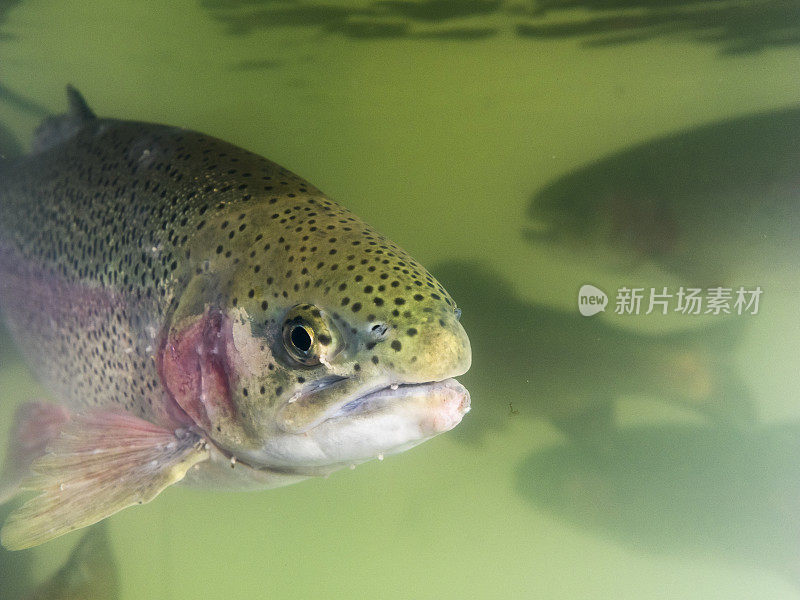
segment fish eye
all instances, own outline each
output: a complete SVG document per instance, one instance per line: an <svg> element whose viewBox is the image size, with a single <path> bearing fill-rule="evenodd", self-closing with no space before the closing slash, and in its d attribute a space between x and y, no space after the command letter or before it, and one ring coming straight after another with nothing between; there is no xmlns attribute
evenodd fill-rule
<svg viewBox="0 0 800 600"><path fill-rule="evenodd" d="M303 365L310 366L320 364L323 360L323 356L330 357L338 351L339 347L335 327L327 321L321 310L311 305L305 304L293 307L286 316L283 327L283 342L285 350L293 360Z"/></svg>
<svg viewBox="0 0 800 600"><path fill-rule="evenodd" d="M311 325L300 318L296 317L285 322L283 335L284 341L284 345L289 355L298 362L305 365L311 365L320 364L319 355L317 348L318 337Z"/></svg>
<svg viewBox="0 0 800 600"><path fill-rule="evenodd" d="M301 352L306 353L310 350L313 344L313 330L302 324L295 324L292 329L290 337L293 347Z"/></svg>

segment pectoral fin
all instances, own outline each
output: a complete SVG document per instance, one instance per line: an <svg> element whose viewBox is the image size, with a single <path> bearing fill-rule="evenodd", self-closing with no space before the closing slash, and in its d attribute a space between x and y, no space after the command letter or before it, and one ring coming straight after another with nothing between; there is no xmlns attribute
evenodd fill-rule
<svg viewBox="0 0 800 600"><path fill-rule="evenodd" d="M0 533L0 543L11 551L35 546L69 532L95 523L129 506L149 502L165 488L181 480L191 466L208 458L209 452L205 442L198 435L186 430L170 431L128 414L97 411L74 417L48 447L47 453L32 464L33 476L23 482L24 489L42 491L9 516Z"/></svg>
<svg viewBox="0 0 800 600"><path fill-rule="evenodd" d="M30 467L33 461L44 454L49 443L58 436L62 427L69 419L69 413L60 405L42 402L30 402L22 405L17 409L10 434L5 468L0 478L0 504L10 500L18 493L21 481L30 474Z"/></svg>

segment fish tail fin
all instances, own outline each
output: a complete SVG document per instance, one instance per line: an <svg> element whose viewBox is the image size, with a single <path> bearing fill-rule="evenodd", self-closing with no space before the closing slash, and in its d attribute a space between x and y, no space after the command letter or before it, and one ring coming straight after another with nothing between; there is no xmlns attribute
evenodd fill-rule
<svg viewBox="0 0 800 600"><path fill-rule="evenodd" d="M67 113L46 118L36 130L32 147L32 153L38 153L44 151L70 139L82 128L87 124L97 119L95 114L77 89L71 85L67 85L66 91L68 100L68 109Z"/></svg>
<svg viewBox="0 0 800 600"><path fill-rule="evenodd" d="M38 545L64 534L93 524L129 506L149 502L167 487L183 479L188 469L209 457L207 442L189 430L169 430L129 414L106 411L92 411L73 416L47 448L47 452L32 463L33 475L22 482L22 488L41 492L10 515L0 531L0 543L9 550L19 550Z"/></svg>
<svg viewBox="0 0 800 600"><path fill-rule="evenodd" d="M20 482L30 474L30 468L33 461L44 454L49 443L56 438L64 424L69 420L69 414L65 408L56 404L41 402L30 402L22 405L17 409L9 440L5 468L0 478L0 505L10 500L20 491Z"/></svg>

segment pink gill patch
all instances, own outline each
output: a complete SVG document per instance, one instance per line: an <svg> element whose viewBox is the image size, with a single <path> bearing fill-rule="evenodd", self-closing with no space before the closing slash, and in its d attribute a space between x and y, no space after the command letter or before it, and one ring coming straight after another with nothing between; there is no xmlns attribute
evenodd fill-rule
<svg viewBox="0 0 800 600"><path fill-rule="evenodd" d="M232 347L232 323L219 310L207 310L203 316L193 322L183 323L170 331L158 354L159 370L164 385L174 400L191 418L198 426L209 431L213 423L232 417L236 413L231 397L232 376L228 352Z"/></svg>

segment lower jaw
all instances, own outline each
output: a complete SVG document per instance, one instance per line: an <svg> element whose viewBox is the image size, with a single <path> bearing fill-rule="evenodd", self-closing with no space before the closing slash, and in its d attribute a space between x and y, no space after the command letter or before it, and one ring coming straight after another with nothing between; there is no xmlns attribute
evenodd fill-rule
<svg viewBox="0 0 800 600"><path fill-rule="evenodd" d="M325 475L342 467L351 466L386 455L400 453L456 426L469 409L470 399L468 391L457 381L449 379L444 381L421 384L391 386L349 402L350 409L345 411L341 409L317 426L301 434L287 433L276 427L274 434L265 440L261 449L253 451L230 451L215 445L220 463L227 461L235 469L241 467L259 473L258 477L280 476L307 477Z"/></svg>
<svg viewBox="0 0 800 600"><path fill-rule="evenodd" d="M323 468L302 467L286 468L253 465L243 460L231 461L231 455L213 445L210 460L199 463L189 470L181 484L191 487L224 491L252 491L276 488L299 482L312 477L325 476L345 465Z"/></svg>
<svg viewBox="0 0 800 600"><path fill-rule="evenodd" d="M458 425L469 408L470 400L468 391L453 379L429 384L401 386L394 390L390 388L370 395L358 411L334 416L307 433L310 440L329 464L344 463L358 463L385 455L400 453ZM322 466L322 461L302 462L309 466Z"/></svg>

